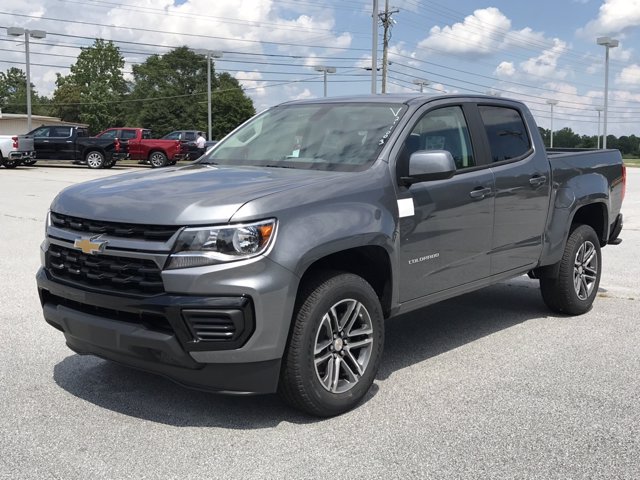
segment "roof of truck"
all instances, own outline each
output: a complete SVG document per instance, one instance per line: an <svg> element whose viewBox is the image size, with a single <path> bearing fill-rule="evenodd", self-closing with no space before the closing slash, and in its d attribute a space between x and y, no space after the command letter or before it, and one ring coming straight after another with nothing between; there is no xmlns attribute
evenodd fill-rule
<svg viewBox="0 0 640 480"><path fill-rule="evenodd" d="M394 93L392 94L377 94L325 97L312 99L296 100L283 103L283 105L302 104L333 103L403 103L407 104L418 103L423 103L428 100L445 99L482 99L486 101L499 102L511 102L522 103L517 100L501 97L477 94L478 95L464 94L449 94L435 93L431 94L419 93Z"/></svg>

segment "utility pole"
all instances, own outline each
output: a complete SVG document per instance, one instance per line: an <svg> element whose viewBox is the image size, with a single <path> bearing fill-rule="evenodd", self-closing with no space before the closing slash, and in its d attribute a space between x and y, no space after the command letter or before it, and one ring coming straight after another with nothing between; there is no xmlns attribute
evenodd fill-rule
<svg viewBox="0 0 640 480"><path fill-rule="evenodd" d="M385 11L379 14L383 27L383 37L382 80L382 94L386 93L386 85L388 69L388 48L390 37L390 31L393 24L392 14L400 11L396 9L389 11L389 0L385 0Z"/></svg>
<svg viewBox="0 0 640 480"><path fill-rule="evenodd" d="M371 93L376 95L377 91L377 53L378 31L378 0L373 0L372 23L372 40L371 79Z"/></svg>

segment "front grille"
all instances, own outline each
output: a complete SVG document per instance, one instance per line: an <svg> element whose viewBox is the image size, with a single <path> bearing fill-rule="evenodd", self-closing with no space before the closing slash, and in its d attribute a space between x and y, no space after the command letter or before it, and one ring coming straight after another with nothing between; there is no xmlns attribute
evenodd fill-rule
<svg viewBox="0 0 640 480"><path fill-rule="evenodd" d="M141 325L150 330L163 333L174 334L175 332L169 321L163 314L147 312L142 312L135 313L119 310L100 307L57 296L43 289L43 303L49 303L53 305L62 305L77 311L110 319L111 320Z"/></svg>
<svg viewBox="0 0 640 480"><path fill-rule="evenodd" d="M46 255L46 265L49 271L55 278L67 280L83 285L119 293L148 294L162 293L164 288L161 276L161 271L152 260L103 255L89 255L73 249L51 244Z"/></svg>
<svg viewBox="0 0 640 480"><path fill-rule="evenodd" d="M70 229L75 231L88 233L93 235L106 234L111 236L118 237L156 241L167 241L177 231L179 227L173 226L149 225L96 221L50 212L51 223L56 227L63 229Z"/></svg>

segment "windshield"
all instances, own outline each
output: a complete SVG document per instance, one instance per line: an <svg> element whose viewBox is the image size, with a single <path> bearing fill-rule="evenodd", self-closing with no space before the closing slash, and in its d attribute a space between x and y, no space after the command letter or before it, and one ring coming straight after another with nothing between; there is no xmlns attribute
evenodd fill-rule
<svg viewBox="0 0 640 480"><path fill-rule="evenodd" d="M407 107L401 104L371 103L323 103L321 104L282 105L269 110L251 120L205 155L200 162L227 165L247 165L273 167L352 171L366 169L374 161Z"/></svg>

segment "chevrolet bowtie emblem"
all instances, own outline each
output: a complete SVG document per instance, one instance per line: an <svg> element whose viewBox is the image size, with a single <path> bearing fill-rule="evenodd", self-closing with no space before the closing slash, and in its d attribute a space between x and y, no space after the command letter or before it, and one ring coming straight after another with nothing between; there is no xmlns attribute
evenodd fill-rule
<svg viewBox="0 0 640 480"><path fill-rule="evenodd" d="M91 238L77 238L74 242L74 247L80 249L83 253L88 254L94 254L103 252L108 241L98 241L99 235Z"/></svg>

